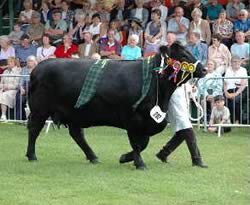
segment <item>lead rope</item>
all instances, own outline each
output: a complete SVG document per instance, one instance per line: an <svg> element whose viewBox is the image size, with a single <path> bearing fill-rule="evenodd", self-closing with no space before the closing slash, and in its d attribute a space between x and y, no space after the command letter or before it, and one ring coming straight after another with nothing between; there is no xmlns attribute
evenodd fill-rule
<svg viewBox="0 0 250 205"><path fill-rule="evenodd" d="M203 109L202 107L196 99L196 98L192 91L192 87L190 91L189 92L186 88L186 85L184 86L185 90L185 96L187 104L189 111L189 119L192 121L200 121L201 119L202 117L203 119L204 113ZM190 101L189 94L190 92L190 96L194 103L197 108L197 111L201 111L198 113L200 113L199 117L198 115L197 118L193 118L190 111Z"/></svg>

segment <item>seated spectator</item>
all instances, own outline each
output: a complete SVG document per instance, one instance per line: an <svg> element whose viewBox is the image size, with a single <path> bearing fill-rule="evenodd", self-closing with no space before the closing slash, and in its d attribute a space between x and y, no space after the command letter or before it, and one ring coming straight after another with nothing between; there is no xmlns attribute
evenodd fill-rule
<svg viewBox="0 0 250 205"><path fill-rule="evenodd" d="M217 132L217 127L213 126L215 124L229 124L231 123L230 118L230 113L229 109L225 106L225 100L223 96L224 95L217 95L214 100L215 106L213 107L211 117L209 123L208 132L212 133ZM230 132L231 130L231 128L229 127L223 127L222 130L223 134L225 132Z"/></svg>
<svg viewBox="0 0 250 205"><path fill-rule="evenodd" d="M21 28L25 33L27 29L27 28L31 22L31 19L32 13L34 10L32 8L32 4L30 0L24 0L23 5L24 6L24 10L20 12L19 16L19 20L18 20L21 24Z"/></svg>
<svg viewBox="0 0 250 205"><path fill-rule="evenodd" d="M200 0L191 0L187 2L185 6L185 17L186 17L191 20L191 16L193 19L192 14L192 12L197 9L201 11L201 15L200 18L205 19L206 19L207 15L207 6Z"/></svg>
<svg viewBox="0 0 250 205"><path fill-rule="evenodd" d="M15 50L14 48L10 43L9 39L7 35L2 35L4 36L0 36L0 68L1 66L0 71L0 75L3 71L3 70L7 68L8 67L7 63L7 59L10 57L15 57Z"/></svg>
<svg viewBox="0 0 250 205"><path fill-rule="evenodd" d="M212 24L216 21L214 20L217 20L219 17L219 15L221 11L223 8L221 4L218 4L218 0L209 0L209 4L207 8L207 19L211 25Z"/></svg>
<svg viewBox="0 0 250 205"><path fill-rule="evenodd" d="M50 8L53 10L57 10L57 9L61 10L62 8L62 0L52 0L50 4Z"/></svg>
<svg viewBox="0 0 250 205"><path fill-rule="evenodd" d="M153 55L159 51L159 48L163 40L164 38L165 40L166 30L166 25L162 22L160 20L161 15L161 11L158 9L156 9L152 11L151 16L151 20L147 25L146 30L144 34L145 41L144 48L144 56L146 57L150 55Z"/></svg>
<svg viewBox="0 0 250 205"><path fill-rule="evenodd" d="M212 39L212 44L208 49L208 58L215 61L217 66L216 71L217 73L218 71L221 75L225 73L227 67L228 68L231 64L231 54L229 50L225 45L221 43L222 39L223 38L219 35L221 34L213 34Z"/></svg>
<svg viewBox="0 0 250 205"><path fill-rule="evenodd" d="M119 41L117 42L122 43L123 39L123 36L121 31L121 27L119 27L118 21L114 20L110 21L109 25L109 29L111 29L115 31L115 37L116 41Z"/></svg>
<svg viewBox="0 0 250 205"><path fill-rule="evenodd" d="M149 18L149 11L145 8L143 8L144 1L142 0L135 0L136 8L132 9L130 13L130 17L128 18L132 18L135 17L141 20L143 28L145 29Z"/></svg>
<svg viewBox="0 0 250 205"><path fill-rule="evenodd" d="M80 58L91 58L91 57L93 54L98 52L98 47L97 43L92 40L92 34L90 32L86 32L83 34L84 42L84 43L79 45L79 54Z"/></svg>
<svg viewBox="0 0 250 205"><path fill-rule="evenodd" d="M132 35L133 34L137 35L139 38L139 40L137 46L140 46L138 47L143 48L143 36L142 23L139 18L133 17L135 18L131 18L130 21L131 22L130 25L128 36Z"/></svg>
<svg viewBox="0 0 250 205"><path fill-rule="evenodd" d="M115 31L111 30L108 30L107 37L108 38L102 39L100 46L100 54L102 58L119 59L120 59L121 51L121 47L120 43L115 40Z"/></svg>
<svg viewBox="0 0 250 205"><path fill-rule="evenodd" d="M72 54L73 55L77 53L79 53L79 49L78 45L74 44L73 45L72 39L73 41L72 36L68 35L70 34L65 34L63 38L63 44L57 47L55 51L55 56L58 58L72 58Z"/></svg>
<svg viewBox="0 0 250 205"><path fill-rule="evenodd" d="M242 60L238 57L233 57L232 60L231 67L230 67L226 70L224 84L224 93L227 99L228 103L228 107L230 111L231 115L231 122L236 123L237 123L241 122L242 110L242 104L246 102L245 97L246 99L247 92L248 80L246 79L240 79L243 77L247 77L247 70L244 68L240 66ZM229 77L238 77L238 79L225 79Z"/></svg>
<svg viewBox="0 0 250 205"><path fill-rule="evenodd" d="M213 27L213 32L214 34L219 33L221 35L222 39L222 43L224 43L229 49L232 44L233 28L233 23L230 21L226 19L226 11L223 9L222 9L219 15L219 18L214 22Z"/></svg>
<svg viewBox="0 0 250 205"><path fill-rule="evenodd" d="M74 12L68 8L70 8L70 2L66 0L62 0L61 2L62 14L62 19L67 23L67 27L69 30L72 25L73 22Z"/></svg>
<svg viewBox="0 0 250 205"><path fill-rule="evenodd" d="M41 45L42 41L42 37L44 33L45 29L43 24L42 24L40 20L41 20L41 16L39 12L35 11L32 13L31 20L32 20L30 25L27 29L26 35L27 34L28 34L30 38L31 43L36 46Z"/></svg>
<svg viewBox="0 0 250 205"><path fill-rule="evenodd" d="M83 35L82 35L85 28L86 28L85 15L85 14L81 12L81 13L79 12L75 14L75 23L73 24L73 28L69 30L69 36L70 34L73 38L73 42L77 44L83 43Z"/></svg>
<svg viewBox="0 0 250 205"><path fill-rule="evenodd" d="M189 32L196 32L200 33L200 39L203 43L207 43L207 45L210 45L211 39L211 33L210 26L207 20L202 19L202 13L200 9L199 8L195 8L192 12L191 15L193 19L193 21L191 21L189 29Z"/></svg>
<svg viewBox="0 0 250 205"><path fill-rule="evenodd" d="M229 2L226 7L227 16L228 20L230 20L232 22L236 21L238 19L238 15L240 12L240 10L245 9L245 7L244 3L241 2L241 0L232 0L232 2Z"/></svg>
<svg viewBox="0 0 250 205"><path fill-rule="evenodd" d="M249 33L250 31L250 20L248 11L244 9L242 9L239 14L238 17L238 21L237 19L234 23L234 30L235 32L239 31L243 31L245 33Z"/></svg>
<svg viewBox="0 0 250 205"><path fill-rule="evenodd" d="M18 77L14 77L4 76L2 78L1 76L0 87L0 100L1 116L0 120L4 120L3 121L7 120L6 111L7 113L7 107L12 108L14 107L14 103L15 97L17 91L19 80L19 78ZM2 73L5 75L16 75L20 74L17 67L16 66L14 57L10 57L9 59L8 57L8 65L7 69Z"/></svg>
<svg viewBox="0 0 250 205"><path fill-rule="evenodd" d="M8 36L11 44L15 46L16 45L20 45L20 40L21 36L25 33L21 30L21 24L19 23L15 23L14 26L14 30L10 32Z"/></svg>
<svg viewBox="0 0 250 205"><path fill-rule="evenodd" d="M168 9L167 7L163 5L163 0L154 0L153 3L153 5L152 10L157 9L159 9L161 12L161 16L160 20L163 22L165 22L167 19L168 13Z"/></svg>
<svg viewBox="0 0 250 205"><path fill-rule="evenodd" d="M92 35L93 36L99 36L100 34L100 30L101 24L102 24L100 15L97 13L93 15L92 18L92 23L89 27L85 29L85 31L89 31Z"/></svg>
<svg viewBox="0 0 250 205"><path fill-rule="evenodd" d="M15 115L17 120L26 120L25 110L26 102L27 102L28 86L30 79L30 74L37 64L38 63L35 56L32 55L27 57L27 60L26 58L27 64L22 70L21 75L23 75L23 76L20 82L19 81L18 89L16 93L15 106L15 111L16 111Z"/></svg>
<svg viewBox="0 0 250 205"><path fill-rule="evenodd" d="M196 59L197 60L198 60L205 66L207 64L208 56L208 47L206 43L202 43L200 40L200 33L195 32L191 32L190 34L189 32L189 41L187 45L186 44L187 49L191 52Z"/></svg>
<svg viewBox="0 0 250 205"><path fill-rule="evenodd" d="M249 43L246 43L245 40L245 36L244 32L240 31L237 31L235 35L236 43L234 43L231 47L231 52L232 56L236 56L242 59L242 66L244 66L244 67L248 65L249 58L250 52L250 47Z"/></svg>
<svg viewBox="0 0 250 205"><path fill-rule="evenodd" d="M20 59L20 62L22 67L26 65L26 60L28 56L33 55L35 56L37 51L37 47L32 45L30 42L30 37L26 34L25 34L21 37L20 41L21 39L21 44L16 47L15 52L16 57Z"/></svg>
<svg viewBox="0 0 250 205"><path fill-rule="evenodd" d="M187 32L189 28L190 21L185 17L184 16L184 11L182 7L176 7L175 10L175 17L171 18L168 23L168 31L174 32L176 34L177 40L181 42L184 46L187 42L186 40Z"/></svg>
<svg viewBox="0 0 250 205"><path fill-rule="evenodd" d="M54 9L52 13L52 20L48 20L45 26L45 34L48 34L52 40L52 44L57 44L61 42L62 42L62 38L65 32L67 32L67 23L63 20L61 19L62 17L61 11L57 9Z"/></svg>
<svg viewBox="0 0 250 205"><path fill-rule="evenodd" d="M49 7L49 3L46 1L42 1L41 10L40 8L41 18L41 22L44 24L46 24L48 20L51 20L52 18L52 12Z"/></svg>
<svg viewBox="0 0 250 205"><path fill-rule="evenodd" d="M42 61L47 59L53 57L56 49L56 47L52 46L50 42L51 41L48 35L46 34L44 34L42 38L42 46L38 47L37 49L37 53L36 58L37 56L38 61Z"/></svg>
<svg viewBox="0 0 250 205"><path fill-rule="evenodd" d="M122 59L127 60L135 60L141 58L142 56L141 48L137 46L138 40L139 42L139 37L135 34L133 34L128 37L128 44L122 48L121 57Z"/></svg>
<svg viewBox="0 0 250 205"><path fill-rule="evenodd" d="M207 64L207 73L204 78L201 78L198 82L197 89L198 87L198 96L202 99L202 103L204 106L204 98L206 98L207 106L207 115L208 119L209 119L211 112L211 110L214 104L214 97L218 95L222 95L223 93L223 82L221 74L215 72L216 67L216 63L212 60L209 60Z"/></svg>

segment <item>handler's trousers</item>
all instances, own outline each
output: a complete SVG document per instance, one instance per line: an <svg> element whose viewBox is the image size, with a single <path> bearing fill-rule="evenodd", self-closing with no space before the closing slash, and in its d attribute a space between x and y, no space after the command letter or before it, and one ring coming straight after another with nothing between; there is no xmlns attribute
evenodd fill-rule
<svg viewBox="0 0 250 205"><path fill-rule="evenodd" d="M188 128L188 129L181 130L175 133L175 134L160 151L157 155L157 157L163 161L166 161L168 156L185 140L189 150L191 157L193 166L207 167L207 165L203 164L199 149L197 143L195 134L192 128Z"/></svg>

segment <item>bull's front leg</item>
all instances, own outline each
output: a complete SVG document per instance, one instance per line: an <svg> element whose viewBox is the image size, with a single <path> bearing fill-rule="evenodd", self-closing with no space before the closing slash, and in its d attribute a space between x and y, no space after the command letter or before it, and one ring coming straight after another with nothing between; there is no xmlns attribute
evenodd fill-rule
<svg viewBox="0 0 250 205"><path fill-rule="evenodd" d="M83 132L81 128L77 126L71 125L69 125L69 132L72 137L74 140L83 151L85 153L87 160L94 164L99 162L97 157L91 148L88 144L86 140Z"/></svg>
<svg viewBox="0 0 250 205"><path fill-rule="evenodd" d="M120 158L120 163L124 163L132 161L134 161L134 164L137 169L145 170L146 166L141 156L141 152L146 148L149 142L149 137L147 136L143 136L139 137L134 135L130 133L128 134L130 143L132 148L133 148L133 151L127 153L122 155Z"/></svg>

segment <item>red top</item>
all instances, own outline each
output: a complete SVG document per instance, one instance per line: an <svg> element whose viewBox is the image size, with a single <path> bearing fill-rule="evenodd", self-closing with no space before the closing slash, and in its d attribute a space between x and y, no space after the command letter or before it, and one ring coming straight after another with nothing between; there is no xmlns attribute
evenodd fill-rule
<svg viewBox="0 0 250 205"><path fill-rule="evenodd" d="M72 44L70 48L68 50L64 51L64 45L60 45L60 46L56 48L55 55L58 58L71 58L72 56L72 54L78 53L79 50L78 45Z"/></svg>

